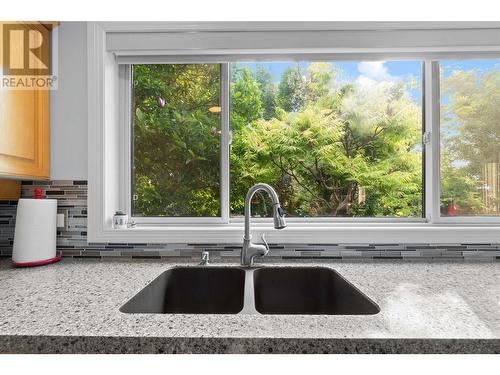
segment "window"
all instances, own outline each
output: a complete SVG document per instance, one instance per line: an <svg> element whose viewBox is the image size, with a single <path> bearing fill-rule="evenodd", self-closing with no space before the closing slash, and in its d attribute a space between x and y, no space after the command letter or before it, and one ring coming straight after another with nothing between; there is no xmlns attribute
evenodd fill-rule
<svg viewBox="0 0 500 375"><path fill-rule="evenodd" d="M323 62L241 63L231 64L231 109L230 124L233 135L231 151L231 216L243 216L245 193L256 182L265 182L275 187L288 217L423 217L422 147L421 143L422 127L422 63L418 61L362 62ZM270 216L272 207L267 196L256 196L252 213Z"/></svg>
<svg viewBox="0 0 500 375"><path fill-rule="evenodd" d="M131 211L134 217L228 217L226 221L243 216L245 193L256 182L266 182L276 188L288 217L419 218L425 217L422 131L422 61L290 62L242 62L227 64L137 64L131 66L133 148L131 182ZM440 213L443 218L455 216L500 216L500 122L500 62L496 60L448 60L440 63ZM272 207L266 195L255 195L252 211L255 216L270 217ZM232 141L227 156L223 156L223 111L227 111ZM223 65L229 82L229 108L223 108L221 86ZM228 195L223 196L223 175L228 175Z"/></svg>
<svg viewBox="0 0 500 375"><path fill-rule="evenodd" d="M220 137L221 133L220 98L220 64L153 64L153 65L132 65L133 97L132 104L133 142L132 187L132 216L201 217L220 216L221 209L220 202Z"/></svg>
<svg viewBox="0 0 500 375"><path fill-rule="evenodd" d="M262 180L276 187L289 219L285 231L271 230L268 197L256 195L252 203L253 231L266 234L274 243L467 243L500 242L499 120L500 67L497 23L347 23L215 23L203 24L100 22L88 24L88 107L89 151L88 237L90 242L147 243L240 243L243 229L243 200L249 186ZM125 230L113 230L112 215L121 208L132 214L138 226Z"/></svg>
<svg viewBox="0 0 500 375"><path fill-rule="evenodd" d="M360 217L423 218L422 129L422 62L415 61L365 62L305 62L234 63L229 65L230 95L229 129L233 134L228 163L221 163L221 64L137 64L131 66L133 150L131 204L133 217L221 217L221 169L230 164L230 217L243 216L245 194L254 183L265 182L275 187L288 217ZM257 216L270 216L271 205L267 196L257 195L254 199L252 212Z"/></svg>
<svg viewBox="0 0 500 375"><path fill-rule="evenodd" d="M441 72L440 82L441 94L441 213L444 217L456 216L500 216L500 60L454 60L440 62Z"/></svg>

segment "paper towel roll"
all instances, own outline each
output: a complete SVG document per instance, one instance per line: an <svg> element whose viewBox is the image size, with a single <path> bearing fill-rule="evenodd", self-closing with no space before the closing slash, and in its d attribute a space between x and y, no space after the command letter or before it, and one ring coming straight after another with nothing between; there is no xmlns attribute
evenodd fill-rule
<svg viewBox="0 0 500 375"><path fill-rule="evenodd" d="M57 212L57 200L53 199L19 199L17 210L13 250L12 261L15 266L23 266L38 265L52 262L58 260L56 256Z"/></svg>

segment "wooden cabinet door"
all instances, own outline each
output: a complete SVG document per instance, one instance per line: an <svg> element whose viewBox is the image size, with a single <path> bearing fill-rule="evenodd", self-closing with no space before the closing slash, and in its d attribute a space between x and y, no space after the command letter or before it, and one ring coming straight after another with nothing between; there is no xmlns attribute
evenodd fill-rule
<svg viewBox="0 0 500 375"><path fill-rule="evenodd" d="M49 179L49 92L45 89L34 89L24 90L0 88L0 177L5 176L35 179ZM22 54L23 50L19 45L11 44L11 59L15 59L16 54ZM0 68L2 68L3 57L0 61ZM4 30L2 23L0 23L0 29Z"/></svg>
<svg viewBox="0 0 500 375"><path fill-rule="evenodd" d="M21 181L17 180L9 179L0 179L0 200L17 200L20 198L21 190Z"/></svg>

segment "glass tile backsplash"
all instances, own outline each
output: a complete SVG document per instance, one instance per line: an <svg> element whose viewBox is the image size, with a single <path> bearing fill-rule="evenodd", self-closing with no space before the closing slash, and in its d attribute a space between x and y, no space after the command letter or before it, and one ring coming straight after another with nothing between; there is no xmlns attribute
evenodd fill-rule
<svg viewBox="0 0 500 375"><path fill-rule="evenodd" d="M53 181L22 181L22 198L30 198L34 196L34 187L42 186L44 197L58 199L58 212L67 214L66 226L57 230L57 250L64 257L108 259L113 257L162 259L169 257L194 258L199 259L201 252L206 250L210 251L211 259L220 259L235 260L240 254L242 244L223 244L155 243L129 244L87 243L87 180L57 180ZM432 244L424 243L402 244L334 244L270 244L271 249L267 259L295 259L299 260L332 259L351 261L371 261L397 259L412 261L424 261L438 259L474 260L491 261L500 260L500 244L480 243L458 244ZM0 201L0 257L11 257L14 232L17 201Z"/></svg>

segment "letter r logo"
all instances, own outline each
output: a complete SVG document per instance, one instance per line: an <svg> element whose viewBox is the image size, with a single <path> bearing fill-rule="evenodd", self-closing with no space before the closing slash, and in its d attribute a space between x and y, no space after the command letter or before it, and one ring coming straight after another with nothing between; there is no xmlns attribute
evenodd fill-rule
<svg viewBox="0 0 500 375"><path fill-rule="evenodd" d="M3 75L49 75L50 34L49 30L40 24L4 24L2 29L3 59Z"/></svg>

